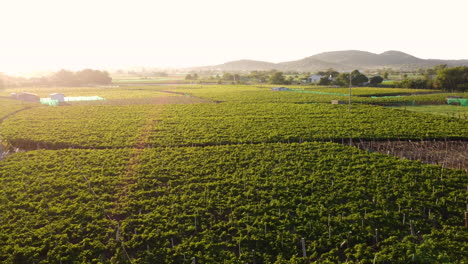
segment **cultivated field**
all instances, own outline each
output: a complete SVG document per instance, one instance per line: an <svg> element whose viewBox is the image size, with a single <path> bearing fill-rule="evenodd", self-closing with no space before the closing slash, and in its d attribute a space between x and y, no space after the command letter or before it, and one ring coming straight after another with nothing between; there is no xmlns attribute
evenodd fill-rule
<svg viewBox="0 0 468 264"><path fill-rule="evenodd" d="M45 97L54 92L62 92L69 96L102 96L105 101L70 103L54 107L0 98L0 138L6 147L22 149L0 161L0 263L365 263L464 263L468 257L468 230L465 217L468 180L466 154L468 134L467 107L458 106L456 114L450 115L411 111L409 106L396 109L384 106L433 104L419 107L453 107L442 105L449 94L407 89L353 88L352 105L331 105L331 100L349 101L348 89L289 87L294 91L271 91L272 86L190 84L186 85L151 85L111 87L43 87L26 89ZM3 90L0 95L6 96L14 90Z"/></svg>

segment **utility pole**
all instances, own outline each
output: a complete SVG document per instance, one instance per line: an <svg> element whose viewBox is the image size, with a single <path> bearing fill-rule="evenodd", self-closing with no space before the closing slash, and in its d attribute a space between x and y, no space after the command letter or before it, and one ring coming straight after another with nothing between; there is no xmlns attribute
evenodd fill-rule
<svg viewBox="0 0 468 264"><path fill-rule="evenodd" d="M350 72L349 77L349 97L348 112L352 111L351 110L351 97L352 93L351 95L352 91L351 89L352 85L352 72Z"/></svg>

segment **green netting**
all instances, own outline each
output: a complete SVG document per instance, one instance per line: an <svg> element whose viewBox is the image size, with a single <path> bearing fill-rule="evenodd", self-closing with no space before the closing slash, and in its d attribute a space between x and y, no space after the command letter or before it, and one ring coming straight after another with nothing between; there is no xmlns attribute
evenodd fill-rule
<svg viewBox="0 0 468 264"><path fill-rule="evenodd" d="M99 96L79 96L77 97L65 97L65 101L68 102L88 101L92 101L105 100L105 99Z"/></svg>
<svg viewBox="0 0 468 264"><path fill-rule="evenodd" d="M73 102L88 101L92 101L105 100L105 99L99 96L80 96L76 97L64 97L64 101L67 102ZM43 104L51 106L57 106L59 105L59 101L58 100L54 100L50 98L40 98L40 103Z"/></svg>
<svg viewBox="0 0 468 264"><path fill-rule="evenodd" d="M468 99L458 98L450 98L452 99L447 99L447 103L450 104L458 104L462 106L468 107Z"/></svg>
<svg viewBox="0 0 468 264"><path fill-rule="evenodd" d="M53 106L57 106L59 105L59 101L58 100L54 100L50 98L40 98L40 103L46 105Z"/></svg>

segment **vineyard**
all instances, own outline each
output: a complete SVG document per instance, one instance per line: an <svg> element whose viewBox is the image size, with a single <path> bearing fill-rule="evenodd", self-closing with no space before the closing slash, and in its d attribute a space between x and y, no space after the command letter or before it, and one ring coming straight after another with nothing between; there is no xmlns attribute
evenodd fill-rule
<svg viewBox="0 0 468 264"><path fill-rule="evenodd" d="M279 92L271 91L272 86L241 86L229 86L225 85L221 86L213 85L209 86L193 85L189 85L191 86L175 88L178 91L189 94L218 101L236 102L267 103L330 103L331 100L338 100L347 101L349 96L349 88L302 88L299 86L286 86L294 91L285 91ZM359 88L352 88L352 102L359 104L390 105L407 105L430 104L446 104L446 96L455 96L468 97L465 93L442 93L441 91L392 88ZM427 93L432 91L432 95Z"/></svg>
<svg viewBox="0 0 468 264"><path fill-rule="evenodd" d="M257 261L268 263L283 259L294 259L302 254L300 247L301 237L306 240L307 259L314 261L354 261L366 259L409 261L414 258L420 261L452 261L466 257L466 229L462 227L464 210L466 205L466 174L461 171L441 169L437 167L365 152L331 143L276 144L271 144L185 148L148 149L143 152L136 172L138 177L131 186L125 207L116 209L112 203L120 198L119 182L128 162L129 150L81 150L35 151L11 156L1 164L2 182L2 244L1 259L10 261L32 262L38 259L54 262L76 260L80 262L98 262L103 259L126 262L126 254L135 263L161 262L178 263L189 262L193 256L203 263L251 261L253 253Z"/></svg>
<svg viewBox="0 0 468 264"><path fill-rule="evenodd" d="M1 132L2 136L13 144L24 149L73 147L74 148L92 148L131 147L139 133L139 129L152 112L158 112L157 121L151 131L148 146L178 146L209 145L278 142L330 141L341 142L345 140L430 139L462 139L468 137L466 121L454 118L448 118L399 110L362 105L355 105L350 113L345 105L268 103L259 104L235 103L216 104L156 105L107 106L75 106L71 108L61 108L45 107L21 112L5 121Z"/></svg>
<svg viewBox="0 0 468 264"><path fill-rule="evenodd" d="M37 104L18 101L16 100L0 98L0 123L4 119L10 115L11 115L22 110L30 108L34 106L37 106Z"/></svg>
<svg viewBox="0 0 468 264"><path fill-rule="evenodd" d="M317 89L310 87L304 90L321 93L271 92L271 86L211 85L147 86L121 88L70 88L69 95L91 94L110 98L98 104L77 104L55 107L31 105L8 99L1 99L0 117L6 117L0 125L0 139L22 150L0 161L0 263L325 263L468 263L468 231L465 213L468 209L468 178L466 160L467 121L463 118L414 112L374 105L401 102L442 102L448 94L417 94L399 97L369 97L382 94L411 93L408 89L354 88L353 105L331 105L330 101L349 97L322 93L346 93L348 89L334 88ZM175 98L161 103L166 97Z"/></svg>

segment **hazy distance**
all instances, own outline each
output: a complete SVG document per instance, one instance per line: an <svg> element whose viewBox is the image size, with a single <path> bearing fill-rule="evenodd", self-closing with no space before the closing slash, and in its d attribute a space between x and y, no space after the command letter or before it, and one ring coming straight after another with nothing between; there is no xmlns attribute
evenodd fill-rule
<svg viewBox="0 0 468 264"><path fill-rule="evenodd" d="M249 0L229 1L200 0L196 1L181 0L161 1L140 0L128 1L89 0L75 1L45 0L41 1L15 0L2 3L0 14L0 72L11 74L35 71L54 71L62 68L76 70L85 68L112 69L136 66L159 67L180 67L214 65L234 60L247 59L277 62L296 60L322 52L338 50L362 50L379 53L389 50L400 50L420 58L455 59L468 59L468 21L465 15L468 5L465 0L429 1L405 1L355 0L308 1L302 0L280 1Z"/></svg>

